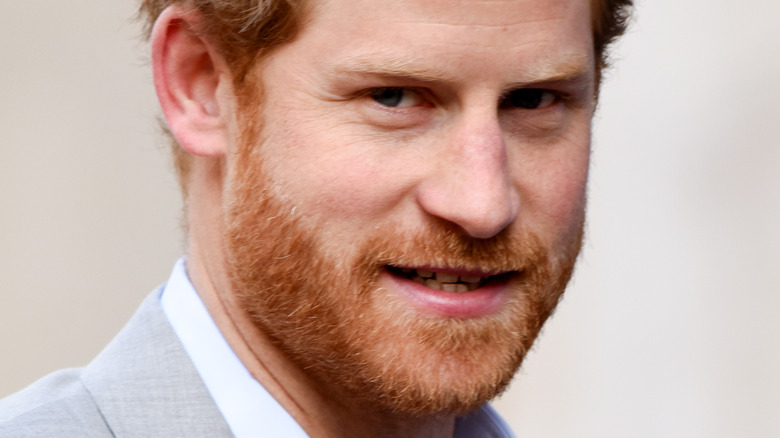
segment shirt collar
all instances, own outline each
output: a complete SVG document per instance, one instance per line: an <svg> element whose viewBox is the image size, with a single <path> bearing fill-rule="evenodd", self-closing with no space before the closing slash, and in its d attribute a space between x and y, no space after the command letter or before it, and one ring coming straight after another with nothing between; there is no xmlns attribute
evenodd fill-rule
<svg viewBox="0 0 780 438"><path fill-rule="evenodd" d="M308 436L292 417L265 389L249 372L233 351L213 321L187 275L183 258L176 263L160 299L163 311L232 432L237 438L254 437L262 430L264 436L282 436L288 438L304 438ZM491 406L486 404L476 411L456 420L455 438L515 438L510 428Z"/></svg>
<svg viewBox="0 0 780 438"><path fill-rule="evenodd" d="M249 372L233 351L209 315L203 303L188 278L184 266L184 259L180 259L176 264L162 294L161 303L164 312L232 432L237 438L256 437L261 430L265 436L297 438L304 438L308 436L292 417L265 389Z"/></svg>

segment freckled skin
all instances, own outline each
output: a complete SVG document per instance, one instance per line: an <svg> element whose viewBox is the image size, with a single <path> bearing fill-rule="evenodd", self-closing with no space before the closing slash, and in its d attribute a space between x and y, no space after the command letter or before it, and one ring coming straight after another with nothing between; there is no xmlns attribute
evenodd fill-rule
<svg viewBox="0 0 780 438"><path fill-rule="evenodd" d="M511 224L523 224L534 229L550 224L549 238L554 240L561 226L581 209L587 171L593 87L581 94L582 102L565 110L567 114L519 115L497 110L498 99L513 82L525 76L524 65L544 62L546 55L571 52L591 57L587 2L550 2L548 11L534 2L500 2L480 3L477 14L436 2L394 2L389 11L359 2L328 2L313 13L340 30L323 39L313 25L298 38L298 50L280 50L270 61L263 77L267 95L263 115L270 136L283 139L278 149L268 153L269 159L279 163L280 179L285 181L285 192L301 202L319 204L316 213L340 217L327 231L336 239L350 238L359 229L394 220L419 226L427 206L418 205L421 199L437 206L446 221L452 219L486 237ZM369 107L374 102L345 99L354 88L404 84L404 78L351 80L346 85L327 75L338 61L365 54L377 54L416 62L447 75L445 80L429 83L405 82L430 90L431 106L388 115ZM528 131L564 116L567 126L553 137ZM374 126L392 117L399 128L385 131ZM322 99L327 92L344 100ZM426 14L434 14L433 23L426 22ZM320 190L310 190L315 180ZM304 147L314 143L317 149Z"/></svg>
<svg viewBox="0 0 780 438"><path fill-rule="evenodd" d="M235 109L241 116L230 121L224 174L215 177L225 188L218 197L225 217L213 218L212 243L209 253L194 254L206 266L221 266L227 260L226 272L211 270L209 282L219 285L230 312L250 314L254 326L237 324L244 338L267 337L271 344L253 350L277 382L303 369L306 376L287 394L300 409L291 412L320 412L324 422L295 418L323 436L408 436L451 436L455 414L473 409L498 394L511 378L567 283L581 243L595 87L589 5L585 0L514 1L332 0L319 2L297 38L272 52L250 79L262 84L262 101ZM384 267L389 266L422 266L485 272L512 272L490 298L500 304L474 317L448 318L445 312L426 311L425 290L409 288ZM515 107L508 98L526 89L544 89L544 105L534 108ZM400 105L388 105L376 98L385 89L401 90ZM269 357L278 359L287 366L274 366Z"/></svg>

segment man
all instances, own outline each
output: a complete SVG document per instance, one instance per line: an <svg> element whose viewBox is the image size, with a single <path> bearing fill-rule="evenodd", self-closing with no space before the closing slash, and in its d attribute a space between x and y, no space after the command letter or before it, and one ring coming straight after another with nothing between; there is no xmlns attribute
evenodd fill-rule
<svg viewBox="0 0 780 438"><path fill-rule="evenodd" d="M568 283L582 240L591 125L607 45L623 31L630 0L467 1L455 2L423 0L201 1L146 0L141 7L150 24L155 85L167 126L175 142L175 157L185 199L188 239L187 253L165 285L149 297L119 336L87 368L56 373L0 403L0 436L218 436L411 437L512 436L505 424L486 403L506 387Z"/></svg>

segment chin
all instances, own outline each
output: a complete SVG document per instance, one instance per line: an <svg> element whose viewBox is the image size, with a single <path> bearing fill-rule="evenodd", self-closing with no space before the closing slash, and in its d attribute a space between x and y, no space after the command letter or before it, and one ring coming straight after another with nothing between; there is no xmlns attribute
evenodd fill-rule
<svg viewBox="0 0 780 438"><path fill-rule="evenodd" d="M277 349L308 375L328 399L333 396L381 411L410 416L470 412L499 394L507 387L543 325L553 311L569 279L580 247L581 235L565 248L551 251L532 232L504 232L490 239L473 239L454 228L442 226L414 234L398 230L361 238L359 242L322 243L324 233L289 212L294 210L267 192L252 193L260 184L248 181L237 185L238 194L229 209L225 238L232 286L243 307L261 331L267 334ZM452 296L441 287L419 288L415 276L426 269L438 270L442 279L455 273L468 285L462 295Z"/></svg>

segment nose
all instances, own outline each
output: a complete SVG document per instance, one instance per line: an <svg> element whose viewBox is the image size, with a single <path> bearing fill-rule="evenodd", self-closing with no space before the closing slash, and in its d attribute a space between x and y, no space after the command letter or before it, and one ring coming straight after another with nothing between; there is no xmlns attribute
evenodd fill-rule
<svg viewBox="0 0 780 438"><path fill-rule="evenodd" d="M445 135L447 144L437 150L441 151L428 176L418 185L417 202L425 212L457 225L472 237L486 239L495 236L515 220L519 212L520 196L511 174L504 137L496 115L465 118L450 130L450 135Z"/></svg>

